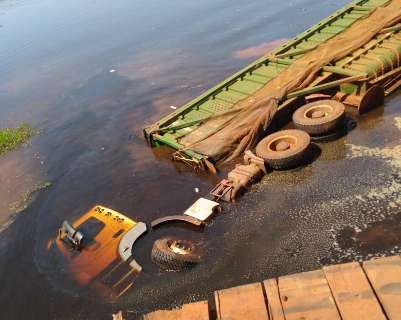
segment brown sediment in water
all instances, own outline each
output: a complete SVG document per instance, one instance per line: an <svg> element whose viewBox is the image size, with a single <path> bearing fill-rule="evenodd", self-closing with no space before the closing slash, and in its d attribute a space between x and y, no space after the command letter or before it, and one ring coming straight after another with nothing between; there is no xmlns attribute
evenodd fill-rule
<svg viewBox="0 0 401 320"><path fill-rule="evenodd" d="M26 207L27 202L32 201L33 191L43 184L45 173L45 160L31 149L21 149L1 157L0 166L0 230L6 225L8 226L12 221L11 217Z"/></svg>
<svg viewBox="0 0 401 320"><path fill-rule="evenodd" d="M396 254L401 254L401 213L397 213L385 219L369 223L362 226L349 226L337 231L334 235L334 244L331 250L331 255L338 260L357 260Z"/></svg>
<svg viewBox="0 0 401 320"><path fill-rule="evenodd" d="M151 113L150 119L146 119L146 122L152 122L156 119L160 119L160 116L166 115L171 112L175 110L174 108L176 108L182 105L186 102L191 98L189 95L184 93L185 94L177 95L169 96L169 95L156 98L152 100L151 105L152 115Z"/></svg>
<svg viewBox="0 0 401 320"><path fill-rule="evenodd" d="M179 89L181 93L185 90L196 90L197 92L206 89L207 84L211 81L217 81L211 78L220 76L215 73L215 69L211 65L202 63L197 53L170 50L162 52L148 52L142 53L128 60L119 63L116 67L116 72L120 75L126 78L134 81L138 80L145 83L148 86L157 88L162 87ZM199 66L192 69L190 73L187 72L189 66ZM188 96L188 100L183 102L187 102L192 97Z"/></svg>
<svg viewBox="0 0 401 320"><path fill-rule="evenodd" d="M237 59L244 59L257 58L262 56L266 54L272 50L285 43L289 39L285 38L280 38L282 39L277 39L272 41L266 42L264 42L255 46L250 47L238 50L233 53L233 57Z"/></svg>

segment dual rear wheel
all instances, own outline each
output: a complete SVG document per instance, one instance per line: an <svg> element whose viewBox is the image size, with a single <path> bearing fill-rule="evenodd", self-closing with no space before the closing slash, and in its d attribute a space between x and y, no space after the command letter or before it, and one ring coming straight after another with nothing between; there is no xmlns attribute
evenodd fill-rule
<svg viewBox="0 0 401 320"><path fill-rule="evenodd" d="M345 116L345 106L340 102L333 100L322 100L314 102L305 105L296 110L293 115L293 122L296 128L304 131L313 136L319 136L328 134L336 130L344 120Z"/></svg>
<svg viewBox="0 0 401 320"><path fill-rule="evenodd" d="M269 135L259 142L256 148L256 154L265 161L266 164L273 169L280 170L293 168L303 163L307 157L311 140L311 136L321 136L334 132L344 120L345 114L345 108L343 104L337 101L331 100L321 100L304 105L293 114L293 122L296 129L283 130Z"/></svg>
<svg viewBox="0 0 401 320"><path fill-rule="evenodd" d="M274 133L266 137L260 141L256 148L256 154L265 161L266 164L272 168L278 170L282 170L292 168L298 166L305 158L310 142L310 138L309 134L301 130L289 129L291 130L285 130Z"/></svg>

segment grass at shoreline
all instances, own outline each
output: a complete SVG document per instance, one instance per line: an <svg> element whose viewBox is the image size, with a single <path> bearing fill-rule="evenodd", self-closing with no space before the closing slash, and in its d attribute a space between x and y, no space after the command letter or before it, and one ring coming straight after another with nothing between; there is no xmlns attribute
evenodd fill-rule
<svg viewBox="0 0 401 320"><path fill-rule="evenodd" d="M7 152L15 149L19 146L27 142L32 136L36 134L36 130L26 123L24 123L14 128L8 128L0 129L0 155L1 155Z"/></svg>

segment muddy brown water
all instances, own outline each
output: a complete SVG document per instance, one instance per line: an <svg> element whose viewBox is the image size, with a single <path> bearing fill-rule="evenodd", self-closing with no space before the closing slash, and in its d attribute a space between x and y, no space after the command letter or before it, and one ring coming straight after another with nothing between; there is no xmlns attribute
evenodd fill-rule
<svg viewBox="0 0 401 320"><path fill-rule="evenodd" d="M146 123L150 123L224 78L275 44L302 31L339 7L347 1L327 1L323 4L305 0L283 1L153 1L96 1L2 0L0 4L0 71L0 126L11 126L25 120L44 130L29 146L0 157L0 220L2 225L12 222L0 234L0 305L4 319L111 319L111 313L122 309L127 319L135 319L145 312L158 308L167 308L198 299L212 299L211 291L271 277L314 269L326 264L399 253L401 242L399 235L401 196L400 166L401 96L395 95L387 100L385 106L359 117L350 111L348 116L357 122L357 128L335 141L315 144L316 156L313 162L295 170L271 173L238 203L226 206L223 214L202 230L191 230L179 224L168 225L144 236L134 248L135 256L144 269L133 288L117 302L105 300L70 283L63 271L63 264L46 250L48 241L56 235L57 229L64 219L71 220L98 203L122 212L137 220L148 222L163 215L181 212L217 181L217 177L198 175L170 161L170 151L163 148L154 151L145 144L141 130ZM149 255L153 240L165 235L177 235L199 241L205 250L205 260L194 269L180 273L163 273L151 263ZM18 202L33 186L51 180L52 186L36 195L26 210L13 216L10 204Z"/></svg>

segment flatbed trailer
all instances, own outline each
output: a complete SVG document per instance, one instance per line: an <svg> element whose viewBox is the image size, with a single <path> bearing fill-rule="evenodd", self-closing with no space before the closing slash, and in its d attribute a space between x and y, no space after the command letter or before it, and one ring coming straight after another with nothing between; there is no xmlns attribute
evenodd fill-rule
<svg viewBox="0 0 401 320"><path fill-rule="evenodd" d="M174 157L188 163L197 168L205 169L208 157L183 146L179 141L198 127L206 120L217 114L228 112L239 102L247 99L308 52L315 50L319 45L340 34L346 30L358 20L368 15L379 6L384 6L390 1L386 0L360 0L352 2L305 31L249 65L217 85L158 121L144 129L144 136L152 148L164 145L176 150ZM366 44L341 59L333 64L323 66L315 80L306 88L288 93L284 100L279 104L279 113L290 114L296 108L304 103L304 98L312 94L319 94L328 95L348 105L357 107L360 112L364 112L382 103L385 96L395 91L401 84L401 24L384 29Z"/></svg>

